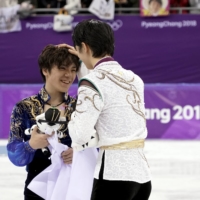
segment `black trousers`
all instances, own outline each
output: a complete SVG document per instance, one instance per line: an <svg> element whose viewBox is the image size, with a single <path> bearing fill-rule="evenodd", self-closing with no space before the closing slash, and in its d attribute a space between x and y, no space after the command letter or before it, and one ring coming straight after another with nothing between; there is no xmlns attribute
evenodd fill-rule
<svg viewBox="0 0 200 200"><path fill-rule="evenodd" d="M44 199L38 196L36 196L26 195L24 198L24 200L44 200Z"/></svg>
<svg viewBox="0 0 200 200"><path fill-rule="evenodd" d="M45 169L51 164L51 160L49 159L50 153L46 155L43 154L41 150L37 150L36 153L40 155L34 157L33 161L28 165L28 170L27 177L25 182L24 195L24 200L45 200L39 196L27 188L27 187L32 180L40 173Z"/></svg>
<svg viewBox="0 0 200 200"><path fill-rule="evenodd" d="M101 170L100 169L99 179L94 179L93 188L91 196L91 200L140 200L148 200L151 192L151 182L149 182L142 184L136 182L128 181L115 181L103 180L104 162L104 154L103 154Z"/></svg>
<svg viewBox="0 0 200 200"><path fill-rule="evenodd" d="M33 174L31 170L30 170L27 175L27 178L25 182L24 196L24 200L45 200L39 196L27 188L28 184L33 180L33 177L34 179L36 175L34 172Z"/></svg>

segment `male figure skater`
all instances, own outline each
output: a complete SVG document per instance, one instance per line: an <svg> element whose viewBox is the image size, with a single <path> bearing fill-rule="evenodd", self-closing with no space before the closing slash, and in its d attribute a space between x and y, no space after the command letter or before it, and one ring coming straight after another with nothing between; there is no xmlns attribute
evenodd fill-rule
<svg viewBox="0 0 200 200"><path fill-rule="evenodd" d="M38 94L26 98L17 103L14 107L11 117L10 134L9 141L7 145L8 156L12 163L17 166L27 166L27 177L25 182L24 197L25 200L41 200L43 199L27 188L28 184L41 172L51 164L50 155L50 150L45 156L40 149L48 146L47 135L38 133L37 127L36 129L35 127L30 137L25 134L25 130L32 127L32 125L36 124L36 117L52 107L59 109L61 111L61 115L66 117L67 122L70 120L76 101L76 99L68 95L68 91L71 85L74 81L80 64L78 57L69 53L68 49L51 45L49 45L44 48L39 57L38 62L41 75L44 81L44 85L38 93ZM60 142L70 147L71 146L71 139L68 133L67 123L61 126L58 132L62 132L63 138L60 139ZM73 152L71 147L67 151L63 152L61 156L64 163L71 164Z"/></svg>
<svg viewBox="0 0 200 200"><path fill-rule="evenodd" d="M71 52L78 56L84 63L88 69L92 70L89 74L83 77L79 82L78 97L76 109L73 113L70 121L68 125L69 129L69 133L72 139L72 147L76 150L80 150L80 144L83 148L87 148L88 143L95 137L99 138L97 147L100 147L99 155L95 171L93 188L91 200L147 200L151 192L151 177L149 167L143 151L145 140L147 136L144 101L144 84L141 78L129 70L124 69L113 57L114 51L114 35L110 26L104 22L92 19L93 20L85 20L79 23L75 28L72 36L75 49L69 47Z"/></svg>

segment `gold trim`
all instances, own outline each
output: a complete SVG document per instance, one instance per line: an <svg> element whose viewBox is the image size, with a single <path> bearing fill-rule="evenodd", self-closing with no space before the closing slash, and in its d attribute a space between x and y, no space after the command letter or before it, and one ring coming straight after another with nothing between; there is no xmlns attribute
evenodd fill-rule
<svg viewBox="0 0 200 200"><path fill-rule="evenodd" d="M93 105L96 110L100 111L96 106L94 102L95 100L94 101L95 96L100 96L98 94L94 94L91 99L89 96L87 96L83 99L86 100L87 100L87 99L91 101Z"/></svg>
<svg viewBox="0 0 200 200"><path fill-rule="evenodd" d="M134 81L134 76L131 80L127 81L121 77L110 72L102 69L97 69L99 70L99 74L103 77L96 77L100 79L100 80L105 79L106 76L110 81L111 81L118 85L120 87L131 92L132 92L133 98L133 102L130 102L128 98L132 96L128 95L126 97L127 102L131 105L131 106L134 112L141 116L144 120L146 124L146 119L145 115L142 111L140 107L140 105L142 102L140 96L137 91L137 89L134 85L133 83Z"/></svg>
<svg viewBox="0 0 200 200"><path fill-rule="evenodd" d="M40 89L42 90L39 91L39 93L42 99L46 102L50 99L50 97L45 88L44 87Z"/></svg>
<svg viewBox="0 0 200 200"><path fill-rule="evenodd" d="M55 121L54 120L55 109L53 109L53 113L51 121Z"/></svg>
<svg viewBox="0 0 200 200"><path fill-rule="evenodd" d="M149 168L150 168L150 167L146 158L143 152L143 150L141 154L138 148L138 153L139 153L143 160L145 160Z"/></svg>
<svg viewBox="0 0 200 200"><path fill-rule="evenodd" d="M46 90L44 85L40 90L39 93L40 96L44 102L46 102L51 98L47 91ZM69 96L67 92L63 94L64 96L65 101L67 101L68 97Z"/></svg>
<svg viewBox="0 0 200 200"><path fill-rule="evenodd" d="M32 114L33 118L33 120L35 120L37 115L42 113L42 109L39 109L43 107L42 106L39 100L34 97L36 96L31 96L31 97L22 101L22 104L25 104L22 106L27 106L28 108L29 110L30 108L30 113ZM26 111L26 108L25 109Z"/></svg>
<svg viewBox="0 0 200 200"><path fill-rule="evenodd" d="M91 87L86 85L82 85L79 87L86 87L92 90L97 93L98 93L100 92Z"/></svg>
<svg viewBox="0 0 200 200"><path fill-rule="evenodd" d="M126 142L121 143L108 146L103 146L99 148L102 150L121 150L140 148L144 148L144 144L145 140L143 139L139 140L134 140Z"/></svg>
<svg viewBox="0 0 200 200"><path fill-rule="evenodd" d="M95 104L95 96L96 96L100 97L99 93L96 92L98 91L93 90L97 93L95 94L91 97L84 93L86 90L84 89L85 90L81 90L78 95L83 94L85 95L84 100L86 101L87 100L91 101L91 102L96 110L99 111L100 111ZM77 101L76 107L77 105L76 110L76 112L81 113L83 113L87 111L88 110L82 111L77 110L77 107L83 103L80 99L78 103Z"/></svg>
<svg viewBox="0 0 200 200"><path fill-rule="evenodd" d="M58 109L57 117L56 115L55 122L59 119L60 115L60 111Z"/></svg>

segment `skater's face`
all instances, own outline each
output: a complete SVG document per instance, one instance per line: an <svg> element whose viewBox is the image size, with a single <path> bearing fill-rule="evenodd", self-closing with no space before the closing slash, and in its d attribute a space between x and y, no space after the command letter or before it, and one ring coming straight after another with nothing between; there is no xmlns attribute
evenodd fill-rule
<svg viewBox="0 0 200 200"><path fill-rule="evenodd" d="M58 67L54 65L50 71L44 69L43 72L44 75L46 79L46 83L45 83L48 88L51 88L56 92L66 93L67 92L74 81L76 77L76 73L77 69L75 65L71 64L70 66L60 66L58 69Z"/></svg>

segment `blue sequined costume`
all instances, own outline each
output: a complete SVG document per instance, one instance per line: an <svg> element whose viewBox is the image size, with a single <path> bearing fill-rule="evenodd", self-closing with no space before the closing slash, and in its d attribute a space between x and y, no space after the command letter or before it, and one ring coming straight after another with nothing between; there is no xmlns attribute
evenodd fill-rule
<svg viewBox="0 0 200 200"><path fill-rule="evenodd" d="M35 150L30 147L29 142L30 136L25 135L25 129L30 128L35 124L36 124L35 117L43 113L44 111L44 106L47 101L49 101L50 97L46 91L44 87L37 93L39 94L24 99L17 103L14 108L12 112L10 126L10 134L9 141L7 145L7 150L9 159L14 165L19 166L27 166L26 168L28 173L24 192L25 196L34 196L38 199L42 199L29 190L28 191L27 186L33 178L51 164L49 157L50 155L50 151L46 156L42 153L41 149ZM76 99L69 96L66 92L64 95L64 101L66 106L65 111L66 120L69 121L74 108L76 103ZM59 130L65 135L60 140L61 143L71 146L71 139L68 132L67 124L63 124Z"/></svg>

